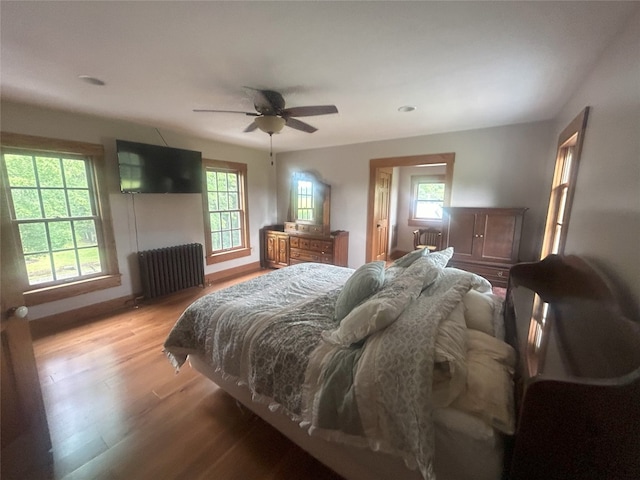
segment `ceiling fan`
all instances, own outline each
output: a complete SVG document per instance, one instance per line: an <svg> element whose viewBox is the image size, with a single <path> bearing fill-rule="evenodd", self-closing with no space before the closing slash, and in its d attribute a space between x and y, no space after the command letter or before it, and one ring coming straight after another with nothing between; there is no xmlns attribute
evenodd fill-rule
<svg viewBox="0 0 640 480"><path fill-rule="evenodd" d="M270 135L280 132L285 125L294 129L309 133L317 131L318 129L293 117L302 117L322 115L338 113L337 107L333 105L304 106L300 107L285 108L285 101L282 95L278 92L271 90L264 90L245 87L255 92L253 96L254 105L256 112L250 112L227 110L203 109L194 109L193 112L236 113L257 117L243 132L249 132L259 129Z"/></svg>

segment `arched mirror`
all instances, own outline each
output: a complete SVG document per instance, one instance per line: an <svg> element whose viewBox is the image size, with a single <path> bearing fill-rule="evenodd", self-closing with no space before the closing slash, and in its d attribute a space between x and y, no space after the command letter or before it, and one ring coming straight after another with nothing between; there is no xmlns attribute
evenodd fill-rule
<svg viewBox="0 0 640 480"><path fill-rule="evenodd" d="M315 175L309 172L295 172L291 177L289 220L285 225L285 230L303 233L329 235L330 231L330 195L331 187L323 182Z"/></svg>

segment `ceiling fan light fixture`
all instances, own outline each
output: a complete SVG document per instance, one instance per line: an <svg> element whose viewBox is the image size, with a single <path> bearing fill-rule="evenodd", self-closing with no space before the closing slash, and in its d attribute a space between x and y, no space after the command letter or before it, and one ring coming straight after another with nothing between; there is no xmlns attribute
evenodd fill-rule
<svg viewBox="0 0 640 480"><path fill-rule="evenodd" d="M284 118L278 116L270 115L263 116L255 117L255 122L259 129L268 134L271 135L275 133L279 133L284 127L286 122Z"/></svg>

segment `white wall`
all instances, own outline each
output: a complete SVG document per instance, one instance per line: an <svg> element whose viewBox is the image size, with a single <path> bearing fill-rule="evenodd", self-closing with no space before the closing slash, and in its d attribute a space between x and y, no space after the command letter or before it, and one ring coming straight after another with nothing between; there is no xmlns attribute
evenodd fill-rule
<svg viewBox="0 0 640 480"><path fill-rule="evenodd" d="M591 106L585 137L567 238L565 253L585 256L604 269L612 271L629 287L637 305L640 298L640 12L630 19L627 27L607 49L591 73L577 89L562 110L555 124L555 136L586 106Z"/></svg>
<svg viewBox="0 0 640 480"><path fill-rule="evenodd" d="M104 145L109 177L109 194L119 267L122 278L121 286L46 304L30 307L30 319L34 319L141 292L135 251L195 242L204 244L204 225L202 199L200 194L149 194L127 195L119 193L118 169L115 148L115 138L159 145L165 145L154 128L125 122L3 102L1 111L2 131L99 144ZM162 135L169 146L200 151L204 158L246 163L248 167L248 178L251 256L205 267L206 274L245 264L259 261L259 230L263 225L276 222L275 168L271 166L268 152L245 148L192 137L161 129Z"/></svg>
<svg viewBox="0 0 640 480"><path fill-rule="evenodd" d="M534 260L539 252L549 193L554 140L551 121L533 123L359 144L278 154L277 163L278 207L279 222L286 219L288 204L288 181L292 172L302 170L315 170L332 188L331 228L349 230L349 267L358 267L365 262L367 210L370 159L415 155L455 152L451 206L504 207L529 207L525 217L521 256L522 260Z"/></svg>
<svg viewBox="0 0 640 480"><path fill-rule="evenodd" d="M640 295L640 107L640 70L638 52L640 44L640 15L636 15L608 49L553 122L542 122L286 153L277 155L277 176L269 163L269 153L185 136L175 132L162 132L170 146L200 150L206 158L246 162L249 166L250 225L253 250L251 257L207 267L209 273L258 260L258 229L263 225L284 221L287 215L290 173L300 170L314 170L332 186L331 224L333 228L350 231L349 266L356 267L364 263L365 256L369 159L450 152L456 153L452 193L452 206L523 206L531 209L526 213L521 255L522 260L534 260L539 250L546 212L558 134L585 105L592 107L586 134L565 252L584 255L605 268L616 272L631 289L637 305ZM33 308L29 316L36 318L127 295L135 291L136 277L129 265L134 251L170 244L203 240L202 207L198 195L136 196L134 211L133 199L118 192L114 140L119 138L148 143L163 144L152 127L2 102L2 131L103 144L111 167L111 201L120 270L123 275L123 286ZM277 189L277 216L274 194L274 185ZM138 236L134 230L134 218L138 225Z"/></svg>

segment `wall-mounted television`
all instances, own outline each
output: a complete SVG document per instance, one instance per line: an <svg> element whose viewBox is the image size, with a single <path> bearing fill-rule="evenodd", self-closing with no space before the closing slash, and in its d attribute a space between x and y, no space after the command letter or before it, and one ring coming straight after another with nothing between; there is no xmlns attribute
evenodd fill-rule
<svg viewBox="0 0 640 480"><path fill-rule="evenodd" d="M126 193L202 193L202 157L201 152L180 149L120 140L116 140L116 145L119 167L121 192Z"/></svg>

